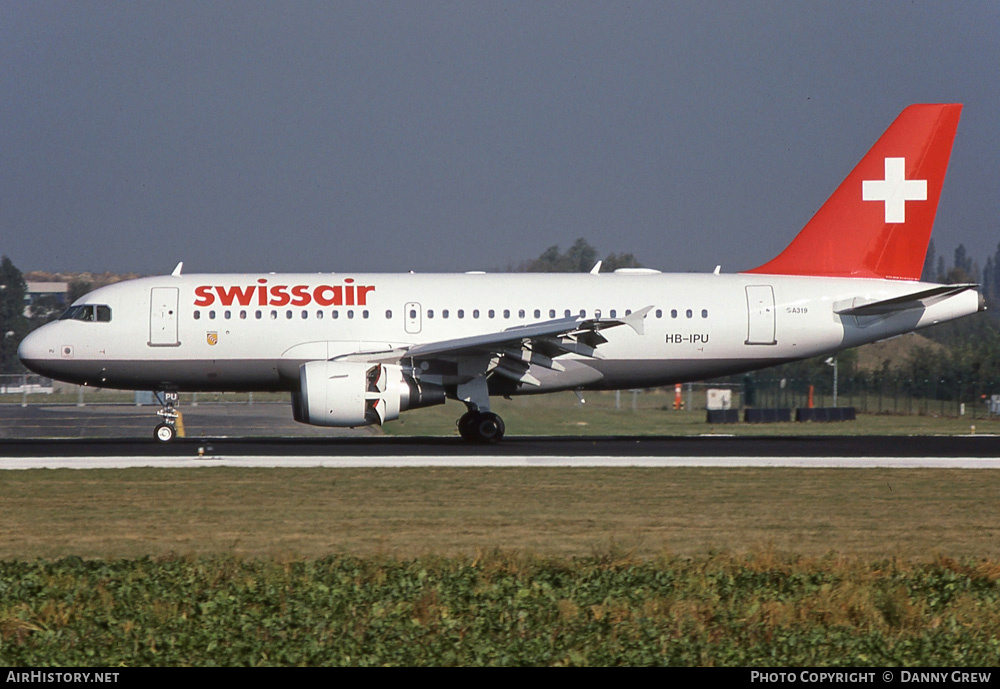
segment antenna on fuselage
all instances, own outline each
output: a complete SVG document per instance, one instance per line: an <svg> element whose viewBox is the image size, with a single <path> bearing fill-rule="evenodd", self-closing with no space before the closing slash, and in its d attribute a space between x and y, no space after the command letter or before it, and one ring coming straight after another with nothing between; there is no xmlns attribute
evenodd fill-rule
<svg viewBox="0 0 1000 689"><path fill-rule="evenodd" d="M181 276L183 265L183 261L182 261L177 264L177 265L171 274L171 276L178 277L176 276Z"/></svg>

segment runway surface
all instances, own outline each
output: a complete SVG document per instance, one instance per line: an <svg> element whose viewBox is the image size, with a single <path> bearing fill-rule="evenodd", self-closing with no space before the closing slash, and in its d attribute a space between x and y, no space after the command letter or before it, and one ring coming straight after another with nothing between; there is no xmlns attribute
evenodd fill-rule
<svg viewBox="0 0 1000 689"><path fill-rule="evenodd" d="M1000 468L1000 436L967 436L872 437L852 436L778 437L552 437L538 438L512 437L495 446L471 446L456 438L253 438L180 439L166 446L150 440L19 440L0 443L0 469L58 468L197 467L229 466L250 467L452 467L543 466L592 467L597 466L808 467L977 468Z"/></svg>
<svg viewBox="0 0 1000 689"><path fill-rule="evenodd" d="M372 429L331 429L295 424L285 404L262 403L258 404L206 404L186 408L184 418L189 436L164 446L151 439L156 410L128 405L0 405L0 469L55 468L200 467L224 466L267 467L530 466L678 466L905 467L1000 468L1000 437L992 435L887 437L853 436L738 436L527 437L509 436L496 446L469 445L457 437L412 438L375 435Z"/></svg>

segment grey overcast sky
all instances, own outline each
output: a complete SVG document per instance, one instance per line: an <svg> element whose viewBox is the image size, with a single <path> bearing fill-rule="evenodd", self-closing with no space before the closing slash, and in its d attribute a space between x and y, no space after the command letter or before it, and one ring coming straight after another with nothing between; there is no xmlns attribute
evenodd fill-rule
<svg viewBox="0 0 1000 689"><path fill-rule="evenodd" d="M583 236L602 252L633 252L646 266L675 271L733 271L754 267L783 249L905 105L917 102L963 102L965 106L934 231L937 252L948 256L961 241L981 263L1000 243L1000 2L986 1L684 2L67 2L0 0L0 250L22 269L168 272L182 259L187 271L451 271L502 268Z"/></svg>

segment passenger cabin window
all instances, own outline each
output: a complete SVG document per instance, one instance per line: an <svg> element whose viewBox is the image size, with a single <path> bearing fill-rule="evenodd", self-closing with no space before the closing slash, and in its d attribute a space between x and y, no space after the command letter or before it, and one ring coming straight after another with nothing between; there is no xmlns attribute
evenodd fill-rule
<svg viewBox="0 0 1000 689"><path fill-rule="evenodd" d="M111 322L111 310L109 306L105 305L79 305L70 307L60 318L60 320L73 320L89 322Z"/></svg>

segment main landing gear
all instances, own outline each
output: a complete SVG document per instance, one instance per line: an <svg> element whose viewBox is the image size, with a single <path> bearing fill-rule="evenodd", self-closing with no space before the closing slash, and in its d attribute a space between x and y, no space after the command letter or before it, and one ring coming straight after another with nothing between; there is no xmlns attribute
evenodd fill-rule
<svg viewBox="0 0 1000 689"><path fill-rule="evenodd" d="M502 419L496 414L489 411L489 393L486 375L480 375L465 383L458 385L456 389L455 397L465 403L467 412L461 416L457 423L460 436L467 442L471 443L490 444L499 442L503 437L505 430L505 425ZM487 361L480 362L485 370Z"/></svg>
<svg viewBox="0 0 1000 689"><path fill-rule="evenodd" d="M467 442L487 444L499 442L503 437L505 430L505 425L502 419L497 414L490 412L484 412L469 409L457 422L460 435Z"/></svg>
<svg viewBox="0 0 1000 689"><path fill-rule="evenodd" d="M164 406L156 413L164 420L154 429L154 438L161 443L169 443L175 438L177 433L176 424L179 414L176 410L179 394L175 391L155 392L156 399Z"/></svg>

